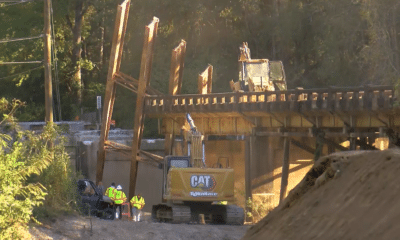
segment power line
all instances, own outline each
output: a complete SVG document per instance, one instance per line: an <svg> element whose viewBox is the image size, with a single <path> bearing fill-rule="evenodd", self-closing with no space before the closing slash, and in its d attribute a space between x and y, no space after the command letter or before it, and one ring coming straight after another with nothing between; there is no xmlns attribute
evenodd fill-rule
<svg viewBox="0 0 400 240"><path fill-rule="evenodd" d="M42 66L30 69L26 71L25 71L15 74L0 78L0 80L16 76L26 73L42 68L43 68L43 64Z"/></svg>
<svg viewBox="0 0 400 240"><path fill-rule="evenodd" d="M41 35L33 37L20 38L8 39L0 40L0 43L5 43L19 41L28 40L40 38L44 36L44 34L41 34Z"/></svg>
<svg viewBox="0 0 400 240"><path fill-rule="evenodd" d="M43 63L43 61L26 61L22 62L0 62L0 65L7 65L22 64L36 64Z"/></svg>
<svg viewBox="0 0 400 240"><path fill-rule="evenodd" d="M0 7L5 7L19 4L24 3L32 2L33 1L37 1L35 0L23 0L19 1L14 1L14 3L12 3L5 5L4 5Z"/></svg>

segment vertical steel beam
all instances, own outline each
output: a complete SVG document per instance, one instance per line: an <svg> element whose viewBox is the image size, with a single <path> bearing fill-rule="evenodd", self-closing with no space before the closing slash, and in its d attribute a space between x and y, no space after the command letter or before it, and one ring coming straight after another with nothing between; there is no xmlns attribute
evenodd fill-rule
<svg viewBox="0 0 400 240"><path fill-rule="evenodd" d="M355 136L351 137L350 138L349 140L350 144L349 149L352 150L356 150L357 146L357 137L353 137ZM350 126L353 132L355 131L356 125L356 117L354 116L350 116Z"/></svg>
<svg viewBox="0 0 400 240"><path fill-rule="evenodd" d="M180 44L172 50L171 59L170 73L169 80L169 95L176 95L181 93L182 81L184 66L184 61L186 50L186 42L183 40L181 40ZM164 143L165 155L172 155L172 147L174 140L173 134L165 134L165 141ZM171 121L174 127L174 121Z"/></svg>
<svg viewBox="0 0 400 240"><path fill-rule="evenodd" d="M135 191L137 178L138 164L137 157L139 152L140 146L140 142L142 137L144 121L144 99L146 92L146 90L150 83L150 79L153 57L154 49L154 45L157 34L159 19L154 17L152 22L145 28L145 33L140 72L137 94L136 106L134 120L133 138L132 147L132 155L130 173L129 198L130 199L135 195Z"/></svg>
<svg viewBox="0 0 400 240"><path fill-rule="evenodd" d="M255 136L250 135L252 136L247 136L245 140L245 197L246 213L252 211L252 210L248 203L252 201L251 174L251 163L253 155L252 152L254 149L254 140Z"/></svg>
<svg viewBox="0 0 400 240"><path fill-rule="evenodd" d="M201 94L210 94L212 91L212 81L213 67L214 66L210 65L198 76L198 93Z"/></svg>
<svg viewBox="0 0 400 240"><path fill-rule="evenodd" d="M109 63L106 87L102 117L103 122L101 126L97 164L96 179L97 183L103 180L103 175L105 159L105 142L108 138L113 109L115 98L116 87L115 84L114 76L118 71L119 69L123 45L122 47L123 40L122 38L125 34L126 26L130 4L130 0L125 0L122 4L118 5L116 19L113 36L112 45Z"/></svg>
<svg viewBox="0 0 400 240"><path fill-rule="evenodd" d="M289 168L289 155L290 141L289 137L284 137L284 148L282 170L281 184L280 197L280 204L286 196L288 182Z"/></svg>
<svg viewBox="0 0 400 240"><path fill-rule="evenodd" d="M171 59L170 73L169 80L169 94L172 95L176 95L181 93L182 84L182 80L184 67L184 60L186 52L186 42L182 39L180 43L176 48L173 49Z"/></svg>
<svg viewBox="0 0 400 240"><path fill-rule="evenodd" d="M120 71L120 67L122 59L123 49L126 31L127 27L128 19L129 15L130 5L131 0L125 0L125 2L121 5L124 5L124 7L122 11L125 11L121 14L123 15L123 19L121 19L121 22L123 22L122 28L122 33L121 33L119 45L120 45L119 50L116 69L116 73L118 73Z"/></svg>

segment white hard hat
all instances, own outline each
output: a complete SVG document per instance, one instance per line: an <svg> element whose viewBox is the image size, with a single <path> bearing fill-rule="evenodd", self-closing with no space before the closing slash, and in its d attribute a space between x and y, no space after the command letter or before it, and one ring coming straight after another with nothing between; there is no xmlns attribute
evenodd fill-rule
<svg viewBox="0 0 400 240"><path fill-rule="evenodd" d="M122 190L122 186L120 185L118 185L116 189L118 190Z"/></svg>

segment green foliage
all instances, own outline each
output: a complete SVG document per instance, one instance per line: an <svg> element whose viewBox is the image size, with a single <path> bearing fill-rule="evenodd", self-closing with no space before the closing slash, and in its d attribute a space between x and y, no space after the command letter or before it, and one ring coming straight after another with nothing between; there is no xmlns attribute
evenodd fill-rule
<svg viewBox="0 0 400 240"><path fill-rule="evenodd" d="M38 206L42 203L46 194L46 189L41 183L26 183L27 178L33 174L39 174L49 165L52 160L50 152L45 150L50 139L45 136L39 138L35 137L30 139L19 132L14 138L5 134L0 134L0 169L1 173L0 178L0 235L0 239L18 239L27 237L26 228L26 224L30 219L33 207ZM13 108L17 107L14 104Z"/></svg>
<svg viewBox="0 0 400 240"><path fill-rule="evenodd" d="M74 187L71 170L69 166L69 158L65 150L64 141L55 127L49 124L44 128L42 133L38 135L32 132L19 130L18 127L10 128L4 128L5 124L14 125L12 115L19 106L24 104L16 100L9 104L5 99L1 99L0 104L2 112L8 112L0 123L4 130L8 130L8 134L0 133L0 234L0 239L28 239L27 224L31 219L35 220L32 216L33 209L41 206L44 202L46 207L51 207L59 209L64 206L65 210L69 208L65 201L73 199Z"/></svg>
<svg viewBox="0 0 400 240"><path fill-rule="evenodd" d="M36 177L37 181L47 188L47 195L44 202L45 206L51 208L65 210L70 210L70 203L75 200L76 186L75 187L76 180L75 175L70 165L70 158L65 147L66 138L62 136L59 127L55 126L51 127L47 125L43 133L39 137L39 141L36 142L40 145L40 138L45 138L52 139L56 144L49 150L54 160L49 165L41 174Z"/></svg>

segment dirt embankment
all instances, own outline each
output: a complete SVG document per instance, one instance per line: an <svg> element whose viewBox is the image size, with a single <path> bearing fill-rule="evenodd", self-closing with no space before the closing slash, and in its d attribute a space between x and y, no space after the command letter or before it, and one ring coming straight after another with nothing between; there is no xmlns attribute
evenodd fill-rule
<svg viewBox="0 0 400 240"><path fill-rule="evenodd" d="M104 239L111 240L137 239L150 240L188 240L233 240L242 238L249 226L210 225L190 224L157 223L150 221L150 217L148 213L143 222L135 222L124 220L112 220L114 221L103 220L93 217L91 223L89 217L75 216L62 217L52 220L54 221L43 226L32 227L30 231L34 240L52 239L57 240L83 239L90 240L100 240Z"/></svg>
<svg viewBox="0 0 400 240"><path fill-rule="evenodd" d="M243 239L277 240L304 239L323 239L328 240L339 239L344 240L367 239L376 239L385 240L400 239L400 189L400 150L393 149L384 151L360 151L336 153L319 159L298 186L292 190L282 204L281 204L256 225L248 230Z"/></svg>

